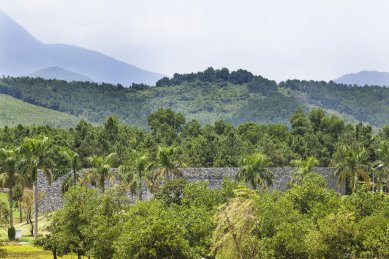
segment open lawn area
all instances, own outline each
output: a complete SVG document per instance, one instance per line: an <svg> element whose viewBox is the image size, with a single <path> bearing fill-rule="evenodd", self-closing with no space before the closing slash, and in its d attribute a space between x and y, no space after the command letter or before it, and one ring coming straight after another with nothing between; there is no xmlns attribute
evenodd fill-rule
<svg viewBox="0 0 389 259"><path fill-rule="evenodd" d="M21 258L26 259L30 258L39 259L49 259L53 258L51 251L46 251L38 247L36 247L32 245L22 245L12 244L8 244L2 247L3 248L7 251L7 255L6 258ZM77 258L77 256L75 255L65 255L67 256L59 257L58 255L58 258Z"/></svg>

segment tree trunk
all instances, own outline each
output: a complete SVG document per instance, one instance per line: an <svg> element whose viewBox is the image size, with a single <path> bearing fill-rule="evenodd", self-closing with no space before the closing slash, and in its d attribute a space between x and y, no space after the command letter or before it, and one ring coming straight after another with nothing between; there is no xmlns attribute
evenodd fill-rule
<svg viewBox="0 0 389 259"><path fill-rule="evenodd" d="M33 234L34 232L34 237L36 240L38 233L38 195L37 180L35 180L34 183L34 229Z"/></svg>
<svg viewBox="0 0 389 259"><path fill-rule="evenodd" d="M13 225L13 196L12 198L13 194L12 186L10 186L9 189L9 200L10 216L10 220L9 220L11 228Z"/></svg>
<svg viewBox="0 0 389 259"><path fill-rule="evenodd" d="M20 218L20 222L21 224L23 220L22 215L22 208L21 201L17 202L19 203L19 208Z"/></svg>
<svg viewBox="0 0 389 259"><path fill-rule="evenodd" d="M75 186L77 182L76 172L77 171L73 170L73 183L74 185L72 186Z"/></svg>
<svg viewBox="0 0 389 259"><path fill-rule="evenodd" d="M139 178L139 199L141 202L143 197L142 196L142 177L140 173Z"/></svg>
<svg viewBox="0 0 389 259"><path fill-rule="evenodd" d="M81 253L79 251L77 254L77 258L80 259L82 258Z"/></svg>
<svg viewBox="0 0 389 259"><path fill-rule="evenodd" d="M53 259L57 259L57 254L56 249L55 247L52 251L53 255Z"/></svg>

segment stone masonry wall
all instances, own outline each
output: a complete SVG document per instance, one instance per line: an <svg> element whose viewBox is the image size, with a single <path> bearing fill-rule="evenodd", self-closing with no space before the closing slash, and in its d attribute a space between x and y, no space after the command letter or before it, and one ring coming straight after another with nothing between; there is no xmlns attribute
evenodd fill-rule
<svg viewBox="0 0 389 259"><path fill-rule="evenodd" d="M48 183L43 174L38 174L38 190L40 198L39 203L39 213L45 213L50 212L62 207L63 205L63 196L61 190L62 183L67 176L63 176L59 178L50 185ZM230 179L234 179L240 168L186 168L182 170L184 179L190 182L202 180L208 181L210 189L220 188L224 178L229 177ZM269 189L274 190L278 190L285 191L288 187L288 183L294 169L290 167L273 167L268 169L274 173L273 186ZM339 187L337 184L337 179L332 176L333 169L329 168L322 168L318 167L312 170L320 174L327 179L329 187L344 195L344 187ZM143 195L146 199L151 197L151 195L144 186L142 189Z"/></svg>

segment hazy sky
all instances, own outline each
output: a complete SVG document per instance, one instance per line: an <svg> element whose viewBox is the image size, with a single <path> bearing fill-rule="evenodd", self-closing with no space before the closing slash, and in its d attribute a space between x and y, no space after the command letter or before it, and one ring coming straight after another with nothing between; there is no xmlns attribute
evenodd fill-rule
<svg viewBox="0 0 389 259"><path fill-rule="evenodd" d="M66 43L96 50L142 68L170 76L175 72L183 73L203 70L209 66L217 68L226 67L231 70L242 68L278 81L289 78L330 80L346 73L367 70L389 71L389 1L383 0L264 0L120 0L0 0L0 8L28 30L37 38L45 43Z"/></svg>

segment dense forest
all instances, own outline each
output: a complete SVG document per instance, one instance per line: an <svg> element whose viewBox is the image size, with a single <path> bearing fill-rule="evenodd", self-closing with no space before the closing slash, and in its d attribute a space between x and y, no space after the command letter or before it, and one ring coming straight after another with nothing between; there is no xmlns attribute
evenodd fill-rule
<svg viewBox="0 0 389 259"><path fill-rule="evenodd" d="M36 245L53 252L53 257L70 253L97 258L319 258L349 258L362 257L385 258L389 255L389 197L386 193L389 189L389 124L374 132L369 124L349 124L343 120L320 109L314 109L306 114L301 108L293 112L289 119L290 128L282 124L258 124L249 122L236 126L222 120L202 126L198 120L187 120L185 116L170 109L160 109L146 117L149 131L125 124L116 117L110 117L101 125L94 125L82 119L75 127L67 129L44 126L29 126L5 127L0 129L0 182L8 189L10 209L0 200L0 223L8 227L9 239L14 238L12 203L26 198L23 189L34 187L34 210L29 209L29 220ZM62 190L65 196L65 207L45 216L49 222L48 235L38 235L37 178L39 168L48 180L66 175ZM186 183L180 172L181 167L240 167L237 179L225 179L221 189L210 190L207 182ZM294 167L287 192L267 191L273 180L273 175L267 168L272 166L290 166ZM332 166L340 184L346 184L346 195L342 196L329 188L325 179L311 170L316 166ZM152 199L144 200L140 191L144 186L154 195ZM139 200L130 205L131 196ZM112 188L106 188L108 181Z"/></svg>
<svg viewBox="0 0 389 259"><path fill-rule="evenodd" d="M17 78L3 77L0 81L0 93L6 94L29 103L66 113L93 123L102 123L108 116L117 116L125 123L147 129L147 116L160 108L169 108L186 116L189 120L194 119L198 120L202 125L211 124L218 120L223 120L237 126L243 122L270 123L280 123L287 124L291 114L299 107L306 111L316 108L322 108L351 122L360 122L368 123L376 127L381 127L389 122L389 88L374 86L366 87L350 86L340 84L312 81L289 80L278 84L274 81L269 80L244 70L230 71L226 68L218 69L209 68L202 72L187 74L176 74L171 78L163 78L156 83L156 88L142 84L134 84L126 89L121 85L101 84L86 82L68 82L56 80L46 80L38 78Z"/></svg>

